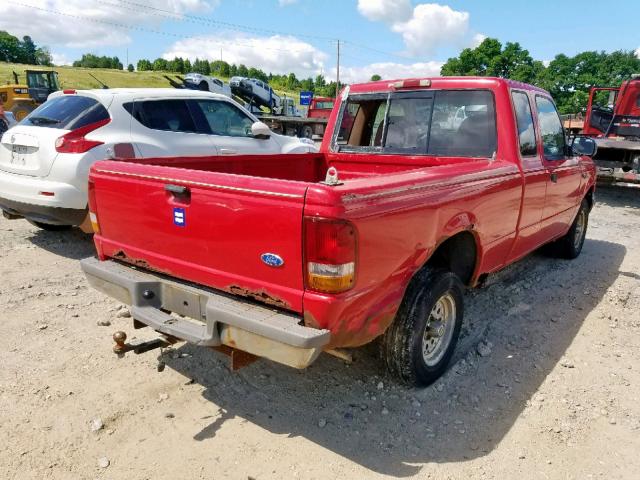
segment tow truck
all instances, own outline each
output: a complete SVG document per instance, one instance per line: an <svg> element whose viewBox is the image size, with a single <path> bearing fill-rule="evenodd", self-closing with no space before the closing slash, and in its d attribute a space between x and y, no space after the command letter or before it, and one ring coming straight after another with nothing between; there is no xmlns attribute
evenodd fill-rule
<svg viewBox="0 0 640 480"><path fill-rule="evenodd" d="M618 182L640 184L640 74L635 74L628 80L623 81L619 87L595 87L591 88L587 107L582 119L573 117L565 119L564 124L565 128L572 132L592 137L595 141L598 149L597 153L593 159L597 167L598 181L614 183Z"/></svg>

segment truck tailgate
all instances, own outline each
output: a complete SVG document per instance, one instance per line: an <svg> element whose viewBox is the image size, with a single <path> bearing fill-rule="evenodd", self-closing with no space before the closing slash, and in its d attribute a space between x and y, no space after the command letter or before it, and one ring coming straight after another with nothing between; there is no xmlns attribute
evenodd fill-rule
<svg viewBox="0 0 640 480"><path fill-rule="evenodd" d="M109 257L213 288L248 297L276 306L298 312L302 312L303 280L302 249L302 219L307 183L254 177L154 165L102 160L93 166L90 177L91 187L99 228L95 240L101 260Z"/></svg>

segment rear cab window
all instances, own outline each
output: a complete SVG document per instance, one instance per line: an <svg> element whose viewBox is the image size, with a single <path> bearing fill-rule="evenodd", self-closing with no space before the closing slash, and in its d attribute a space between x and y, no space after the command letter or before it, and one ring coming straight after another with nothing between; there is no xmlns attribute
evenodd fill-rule
<svg viewBox="0 0 640 480"><path fill-rule="evenodd" d="M395 92L388 94L355 95L350 97L342 108L340 123L334 142L334 147L340 151L359 152L375 152L397 154L487 158L494 155L497 143L494 94L487 90L418 90L407 92Z"/></svg>
<svg viewBox="0 0 640 480"><path fill-rule="evenodd" d="M101 121L106 120L110 118L108 111L100 102L93 98L81 95L63 95L49 100L38 107L20 122L21 125L36 126L69 130L73 130Z"/></svg>

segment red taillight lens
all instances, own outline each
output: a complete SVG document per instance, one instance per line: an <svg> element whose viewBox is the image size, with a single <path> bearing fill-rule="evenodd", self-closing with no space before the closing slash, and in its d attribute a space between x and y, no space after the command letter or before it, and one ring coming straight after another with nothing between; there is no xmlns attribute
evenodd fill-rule
<svg viewBox="0 0 640 480"><path fill-rule="evenodd" d="M97 209L95 189L95 184L93 180L89 179L88 186L88 203L89 215L93 231L96 233L100 233L100 229L97 214Z"/></svg>
<svg viewBox="0 0 640 480"><path fill-rule="evenodd" d="M85 135L109 123L112 119L108 118L85 126L72 131L58 138L55 143L55 148L58 153L83 153L95 147L104 143L100 141L86 139Z"/></svg>
<svg viewBox="0 0 640 480"><path fill-rule="evenodd" d="M329 293L336 293L348 290L353 287L355 280L357 233L355 227L349 221L312 217L305 217L304 221L305 241L305 253L306 285L308 289Z"/></svg>

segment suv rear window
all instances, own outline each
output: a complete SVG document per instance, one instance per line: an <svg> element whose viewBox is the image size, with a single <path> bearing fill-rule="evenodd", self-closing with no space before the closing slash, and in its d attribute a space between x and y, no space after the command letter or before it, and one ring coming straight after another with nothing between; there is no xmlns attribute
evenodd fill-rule
<svg viewBox="0 0 640 480"><path fill-rule="evenodd" d="M47 101L37 108L20 122L21 125L38 126L61 129L74 130L109 118L109 114L105 107L98 101L89 97L78 95L64 95Z"/></svg>
<svg viewBox="0 0 640 480"><path fill-rule="evenodd" d="M399 154L472 157L488 158L494 154L497 144L497 134L493 93L485 90L443 90L437 91L421 90L413 92L400 92L387 95L360 95L349 98L343 110L335 145L342 151L393 153Z"/></svg>

